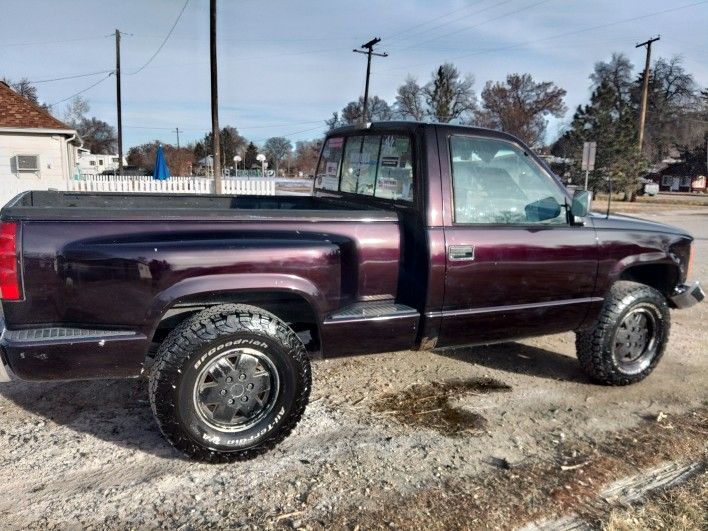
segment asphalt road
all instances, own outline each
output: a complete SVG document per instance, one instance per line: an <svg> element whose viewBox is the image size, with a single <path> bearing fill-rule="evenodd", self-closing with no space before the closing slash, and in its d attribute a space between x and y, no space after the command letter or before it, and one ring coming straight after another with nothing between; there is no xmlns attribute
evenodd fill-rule
<svg viewBox="0 0 708 531"><path fill-rule="evenodd" d="M664 359L650 378L629 388L608 388L592 384L577 367L572 333L500 345L430 352L397 352L356 358L314 362L314 387L311 403L293 435L272 452L248 463L208 465L186 461L162 439L153 421L143 380L75 382L36 384L16 382L0 386L0 520L4 529L88 527L185 528L212 526L338 528L374 527L439 528L518 527L540 517L580 510L604 485L664 460L687 460L705 464L705 412L708 396L708 303L674 314L670 343ZM687 228L696 236L695 275L708 286L708 210L668 210L638 215Z"/></svg>

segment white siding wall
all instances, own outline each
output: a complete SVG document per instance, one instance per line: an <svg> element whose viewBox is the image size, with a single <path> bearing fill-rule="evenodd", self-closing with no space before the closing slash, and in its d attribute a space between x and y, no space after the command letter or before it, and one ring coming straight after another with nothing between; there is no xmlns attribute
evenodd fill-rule
<svg viewBox="0 0 708 531"><path fill-rule="evenodd" d="M62 189L66 187L67 175L69 164L73 164L73 160L66 160L73 155L67 152L66 143L66 137L61 135L41 134L37 133L29 134L0 131L0 207L20 192L30 190L45 190L51 188ZM13 173L12 169L11 160L14 155L39 155L39 172L27 172Z"/></svg>

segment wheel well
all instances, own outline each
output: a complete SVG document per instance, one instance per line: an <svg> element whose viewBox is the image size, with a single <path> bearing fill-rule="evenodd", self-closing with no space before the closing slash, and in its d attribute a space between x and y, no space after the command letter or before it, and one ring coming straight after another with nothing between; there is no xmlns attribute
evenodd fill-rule
<svg viewBox="0 0 708 531"><path fill-rule="evenodd" d="M190 297L181 301L168 309L163 315L153 335L152 340L153 345L161 343L173 329L186 319L208 307L227 303L248 304L269 311L286 323L298 334L308 351L315 352L320 349L320 340L316 313L308 301L302 296L289 292L235 292L231 293L222 293L208 296L202 295Z"/></svg>
<svg viewBox="0 0 708 531"><path fill-rule="evenodd" d="M670 264L644 264L632 266L623 271L619 279L637 282L654 288L666 296L669 296L679 280L679 270L677 266Z"/></svg>

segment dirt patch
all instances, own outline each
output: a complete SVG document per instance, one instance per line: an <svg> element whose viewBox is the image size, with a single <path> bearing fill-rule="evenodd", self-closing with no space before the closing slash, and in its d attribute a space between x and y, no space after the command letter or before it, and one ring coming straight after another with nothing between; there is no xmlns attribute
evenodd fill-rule
<svg viewBox="0 0 708 531"><path fill-rule="evenodd" d="M356 524L363 529L397 528L412 529L513 529L530 522L576 513L586 522L594 526L603 525L612 506L598 500L603 488L612 482L662 462L691 459L706 462L708 458L705 440L708 421L708 407L697 411L667 419L646 420L638 427L611 434L607 440L596 442L573 441L560 445L554 459L534 460L517 466L501 467L494 473L479 477L454 478L406 497L399 496L397 500L388 500L386 507L376 511L342 511L323 523L322 528L342 528Z"/></svg>
<svg viewBox="0 0 708 531"><path fill-rule="evenodd" d="M512 387L491 378L474 378L465 380L452 380L415 385L401 392L384 395L372 409L381 414L390 415L402 424L432 429L446 436L458 436L468 433L480 432L485 429L487 422L481 414L454 406L454 399L468 396L511 391Z"/></svg>

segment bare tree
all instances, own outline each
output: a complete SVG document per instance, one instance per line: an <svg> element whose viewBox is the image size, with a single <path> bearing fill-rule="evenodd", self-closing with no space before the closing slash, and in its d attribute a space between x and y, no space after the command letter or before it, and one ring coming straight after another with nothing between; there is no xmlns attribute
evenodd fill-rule
<svg viewBox="0 0 708 531"><path fill-rule="evenodd" d="M106 122L94 117L83 119L77 128L78 133L83 141L83 145L93 153L102 154L111 154L116 152L117 148L117 136L115 128Z"/></svg>
<svg viewBox="0 0 708 531"><path fill-rule="evenodd" d="M454 64L446 63L438 67L433 74L433 79L423 88L430 116L439 122L446 123L458 119L463 119L474 111L476 107L475 96L473 89L474 80L471 74L462 79Z"/></svg>
<svg viewBox="0 0 708 531"><path fill-rule="evenodd" d="M315 171L315 167L318 161L319 155L322 145L322 140L313 140L311 141L297 141L295 147L295 166L297 170L302 172L307 175L313 175Z"/></svg>
<svg viewBox="0 0 708 531"><path fill-rule="evenodd" d="M80 123L85 119L90 109L90 106L87 100L79 95L70 100L65 109L63 116L63 120L69 125L75 128L79 127Z"/></svg>
<svg viewBox="0 0 708 531"><path fill-rule="evenodd" d="M592 82L592 88L595 89L604 83L615 91L616 103L617 112L620 114L629 103L631 90L633 85L632 72L634 68L628 57L621 53L613 53L611 59L606 62L596 62L593 73L589 76Z"/></svg>
<svg viewBox="0 0 708 531"><path fill-rule="evenodd" d="M477 121L479 125L508 132L520 138L530 145L537 144L543 137L547 124L546 116L552 115L558 117L563 116L567 109L563 101L566 91L551 82L534 82L530 74L510 74L505 82L487 83L481 95L482 103L482 109L477 112Z"/></svg>
<svg viewBox="0 0 708 531"><path fill-rule="evenodd" d="M291 141L283 137L272 137L267 140L264 146L264 150L267 156L271 161L273 163L276 174L278 173L280 164L292 151L292 145Z"/></svg>
<svg viewBox="0 0 708 531"><path fill-rule="evenodd" d="M414 77L408 76L403 84L398 89L396 97L396 104L397 112L404 118L410 118L417 121L422 121L426 115L425 102L425 96L423 88L419 85Z"/></svg>
<svg viewBox="0 0 708 531"><path fill-rule="evenodd" d="M393 112L389 104L383 99L376 96L371 96L369 100L366 119L362 121L363 105L363 97L360 97L358 101L349 102L340 112L334 112L332 116L326 123L330 129L341 126L357 124L363 121L368 122L390 120L393 116Z"/></svg>

